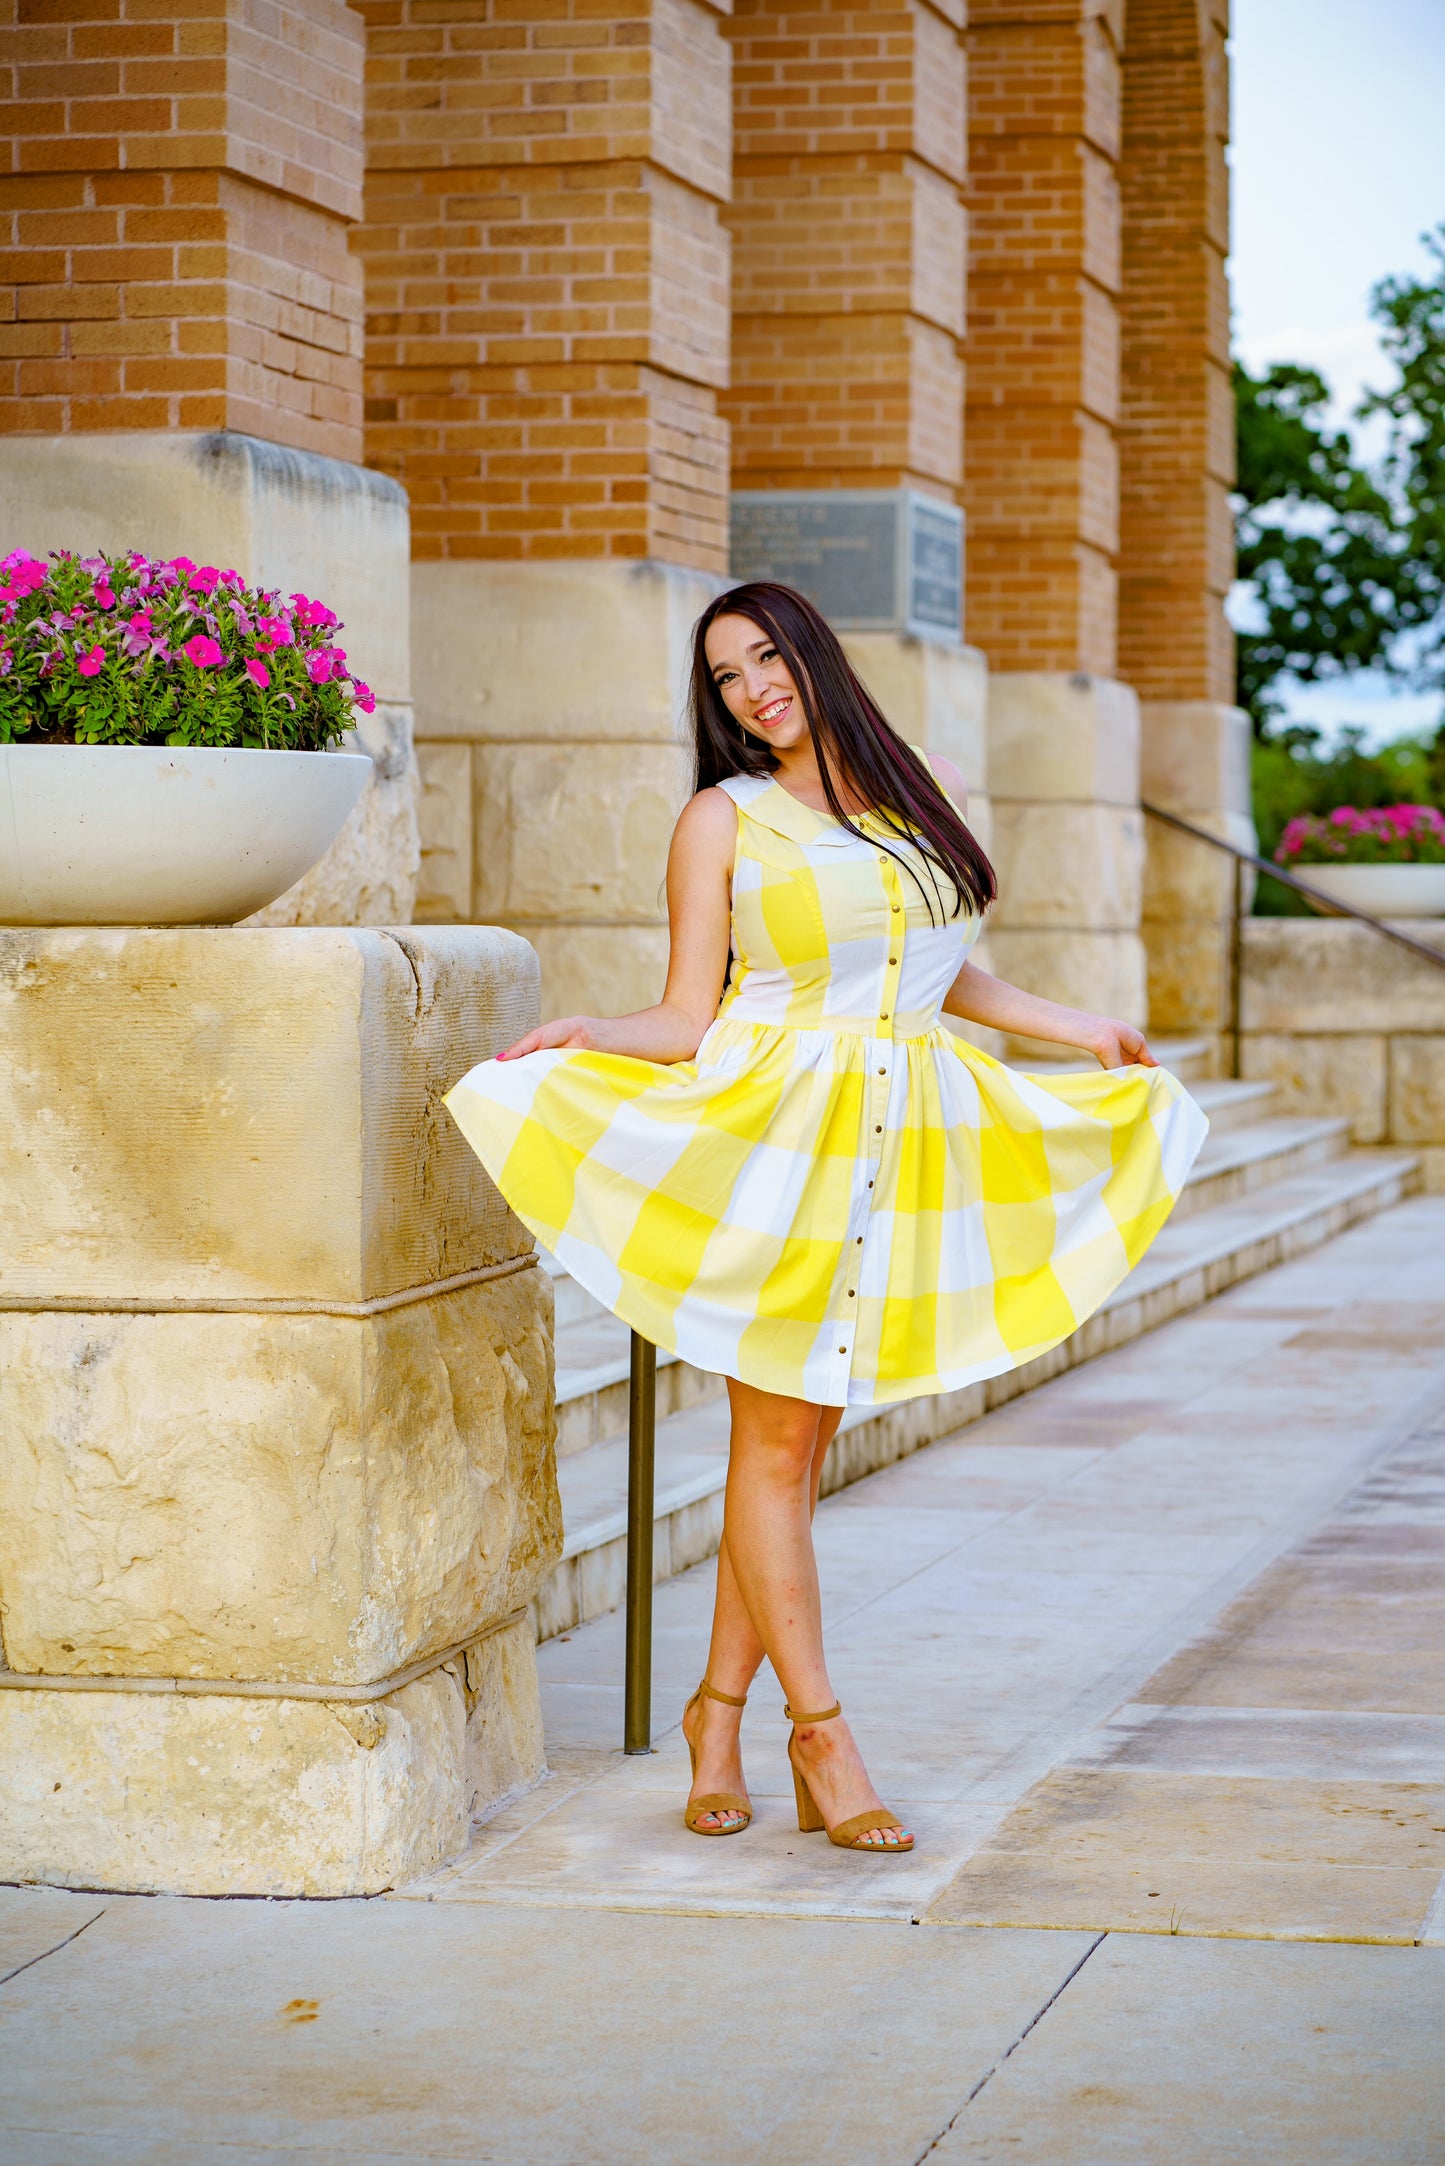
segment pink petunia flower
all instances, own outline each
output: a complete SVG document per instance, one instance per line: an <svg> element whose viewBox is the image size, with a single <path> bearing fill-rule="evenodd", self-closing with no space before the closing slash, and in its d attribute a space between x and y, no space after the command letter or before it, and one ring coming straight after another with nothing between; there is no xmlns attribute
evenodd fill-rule
<svg viewBox="0 0 1445 2166"><path fill-rule="evenodd" d="M188 583L192 591L203 594L213 593L220 580L221 574L217 567L207 566L191 572Z"/></svg>
<svg viewBox="0 0 1445 2166"><path fill-rule="evenodd" d="M183 650L190 661L198 668L217 667L224 659L223 651L215 640L203 635L197 635L185 642Z"/></svg>
<svg viewBox="0 0 1445 2166"><path fill-rule="evenodd" d="M269 688L271 680L270 673L265 664L257 659L248 659L244 665L246 672L261 690Z"/></svg>
<svg viewBox="0 0 1445 2166"><path fill-rule="evenodd" d="M86 652L78 652L76 656L76 666L79 674L89 679L99 674L104 664L105 657L103 647L98 644Z"/></svg>
<svg viewBox="0 0 1445 2166"><path fill-rule="evenodd" d="M98 584L95 590L95 597L98 604L102 609L111 610L115 605L116 596L109 586L104 584Z"/></svg>
<svg viewBox="0 0 1445 2166"><path fill-rule="evenodd" d="M290 596L297 623L307 628L329 629L339 624L339 618L321 602L310 599L300 592Z"/></svg>
<svg viewBox="0 0 1445 2166"><path fill-rule="evenodd" d="M265 652L276 648L294 646L295 636L292 626L283 617L263 616L257 619L256 626L258 642Z"/></svg>
<svg viewBox="0 0 1445 2166"><path fill-rule="evenodd" d="M366 714L375 712L376 698L370 687L362 680L353 680L353 694L356 705Z"/></svg>

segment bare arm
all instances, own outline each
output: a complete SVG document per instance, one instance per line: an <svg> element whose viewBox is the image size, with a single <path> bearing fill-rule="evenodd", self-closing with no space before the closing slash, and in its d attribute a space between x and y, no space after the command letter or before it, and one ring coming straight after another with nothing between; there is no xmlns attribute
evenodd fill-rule
<svg viewBox="0 0 1445 2166"><path fill-rule="evenodd" d="M1135 1064L1151 1067L1159 1066L1140 1031L1122 1021L1067 1007L1028 993L966 961L943 1001L944 1012L1017 1036L1053 1042L1090 1051L1106 1069Z"/></svg>
<svg viewBox="0 0 1445 2166"><path fill-rule="evenodd" d="M654 1006L616 1019L573 1015L538 1027L497 1057L506 1061L543 1048L589 1049L667 1063L691 1059L716 1014L725 978L729 950L730 882L737 830L736 808L725 792L711 788L694 797L684 809L676 827L669 852L667 887L671 943L668 973L662 1000Z"/></svg>
<svg viewBox="0 0 1445 2166"><path fill-rule="evenodd" d="M1063 1006L1030 994L995 977L970 962L964 964L943 1002L944 1012L1009 1034L1089 1050L1106 1069L1131 1064L1159 1066L1140 1031L1122 1021ZM966 811L966 788L956 766L941 757L930 757L930 764L942 788Z"/></svg>

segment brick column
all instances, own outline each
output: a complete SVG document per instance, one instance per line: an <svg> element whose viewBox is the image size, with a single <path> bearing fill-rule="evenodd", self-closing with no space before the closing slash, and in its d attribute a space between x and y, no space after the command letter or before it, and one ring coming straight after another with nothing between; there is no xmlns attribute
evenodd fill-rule
<svg viewBox="0 0 1445 2166"><path fill-rule="evenodd" d="M1224 605L1233 574L1233 537L1228 491L1233 475L1233 405L1228 346L1228 225L1226 0L1130 0L1124 68L1120 622L1120 667L1141 694L1144 796L1251 848L1248 721L1233 704L1233 650ZM1226 1027L1228 931L1232 869L1227 858L1151 824L1144 909L1152 1017L1165 1028L1218 1033Z"/></svg>
<svg viewBox="0 0 1445 2166"><path fill-rule="evenodd" d="M329 857L267 914L272 922L398 921L410 916L418 868L407 617L394 606L406 562L406 504L394 487L362 471L362 277L347 242L362 205L362 24L343 0L270 0L265 8L189 0L122 12L112 0L22 1L0 33L6 148L0 155L0 246L9 302L0 331L0 519L13 544L189 555L323 596L346 619L345 645L381 702L359 733L377 774Z"/></svg>
<svg viewBox="0 0 1445 2166"><path fill-rule="evenodd" d="M729 67L720 0L454 0L363 0L368 33L366 268L368 453L407 485L414 503L414 606L425 794L423 915L495 918L527 933L542 954L546 1008L605 1008L655 999L666 950L657 897L666 838L686 783L674 733L685 629L726 566L726 430L716 406L727 365L727 241L718 219L730 173Z"/></svg>
<svg viewBox="0 0 1445 2166"><path fill-rule="evenodd" d="M972 0L969 28L971 203L966 482L969 524L968 631L990 661L990 749L1001 899L993 942L1000 969L1036 992L1144 1020L1145 976L1139 920L1142 842L1138 801L1138 702L1117 676L1119 190L1122 0Z"/></svg>
<svg viewBox="0 0 1445 2166"><path fill-rule="evenodd" d="M729 30L735 66L732 370L721 408L731 422L735 490L913 488L957 504L962 481L966 127L963 0L737 0ZM982 657L948 644L871 631L848 636L850 652L899 730L958 760L973 786L975 822L987 826Z"/></svg>
<svg viewBox="0 0 1445 2166"><path fill-rule="evenodd" d="M189 0L127 20L103 0L57 9L21 0L20 20L2 33L7 53L4 271L15 286L14 321L5 328L0 428L27 432L141 429L230 429L350 461L361 449L361 303L359 271L348 254L348 231L361 209L361 24L342 0L276 0L264 10L231 11Z"/></svg>

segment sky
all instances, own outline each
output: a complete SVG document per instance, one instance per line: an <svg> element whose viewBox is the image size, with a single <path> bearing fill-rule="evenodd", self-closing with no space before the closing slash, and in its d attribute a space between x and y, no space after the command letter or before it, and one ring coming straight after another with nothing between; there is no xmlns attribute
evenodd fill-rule
<svg viewBox="0 0 1445 2166"><path fill-rule="evenodd" d="M1384 273L1425 268L1419 234L1445 219L1445 0L1234 0L1232 12L1232 283L1235 349L1252 370L1277 359L1316 366L1335 391L1334 418L1344 424L1363 389L1391 381L1368 311L1369 289ZM1375 742L1437 722L1440 696L1397 692L1388 679L1359 675L1333 684L1285 689L1290 716L1334 728L1362 722ZM1374 431L1357 436L1362 453L1378 448Z"/></svg>

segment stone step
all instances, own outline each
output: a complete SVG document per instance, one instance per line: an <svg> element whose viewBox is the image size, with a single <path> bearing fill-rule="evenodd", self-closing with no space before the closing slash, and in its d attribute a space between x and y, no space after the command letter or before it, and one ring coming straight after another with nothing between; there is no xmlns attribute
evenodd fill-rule
<svg viewBox="0 0 1445 2166"><path fill-rule="evenodd" d="M1189 1083L1190 1092L1210 1120L1212 1136L1254 1122L1268 1111L1270 1102L1279 1095L1279 1085L1272 1081L1219 1078Z"/></svg>
<svg viewBox="0 0 1445 2166"><path fill-rule="evenodd" d="M1236 1284L1328 1240L1361 1219L1390 1208L1420 1188L1420 1160L1408 1154L1355 1150L1191 1214L1172 1218L1149 1252L1100 1311L1062 1346L1020 1369L963 1390L884 1409L849 1408L830 1456L823 1487L829 1494L959 1428L1074 1365L1135 1338ZM533 1607L539 1638L548 1638L618 1605L625 1589L627 1442L617 1435L559 1461L565 1533L564 1556ZM729 1417L725 1397L718 1396L658 1419L654 1577L663 1580L714 1554L721 1534Z"/></svg>
<svg viewBox="0 0 1445 2166"><path fill-rule="evenodd" d="M1222 1133L1210 1132L1172 1215L1172 1220L1184 1219L1340 1157L1349 1149L1350 1122L1342 1117L1272 1117Z"/></svg>

